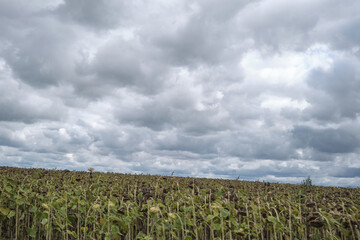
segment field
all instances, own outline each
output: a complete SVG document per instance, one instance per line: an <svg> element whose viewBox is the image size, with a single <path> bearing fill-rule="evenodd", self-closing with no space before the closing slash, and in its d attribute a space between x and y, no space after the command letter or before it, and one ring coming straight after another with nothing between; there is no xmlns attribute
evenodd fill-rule
<svg viewBox="0 0 360 240"><path fill-rule="evenodd" d="M206 179L92 172L79 172L64 170L28 169L0 167L0 239L156 239L276 239L360 239L360 189L283 184L260 182L250 182L234 180Z"/></svg>

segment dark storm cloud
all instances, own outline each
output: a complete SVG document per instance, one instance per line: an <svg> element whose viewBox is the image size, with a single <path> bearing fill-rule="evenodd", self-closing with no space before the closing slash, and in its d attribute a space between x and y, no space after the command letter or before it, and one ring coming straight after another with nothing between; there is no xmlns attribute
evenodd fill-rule
<svg viewBox="0 0 360 240"><path fill-rule="evenodd" d="M360 66L358 0L335 1L271 0L181 1L69 1L0 1L0 157L7 165L85 169L92 165L103 171L144 172L166 174L174 171L179 175L235 178L240 174L246 178L296 182L309 175L317 176L315 181L320 184L330 184L329 179L340 185L354 184L359 176L357 160L359 156Z"/></svg>

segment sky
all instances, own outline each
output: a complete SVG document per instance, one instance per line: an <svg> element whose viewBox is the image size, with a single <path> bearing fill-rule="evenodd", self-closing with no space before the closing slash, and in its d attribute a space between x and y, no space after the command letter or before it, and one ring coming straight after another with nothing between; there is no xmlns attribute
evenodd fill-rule
<svg viewBox="0 0 360 240"><path fill-rule="evenodd" d="M97 171L201 177L298 183L310 176L314 184L330 186L360 186L360 17L360 0L222 0L155 0L151 1L87 0L0 0L0 165L5 166L81 170L92 167Z"/></svg>

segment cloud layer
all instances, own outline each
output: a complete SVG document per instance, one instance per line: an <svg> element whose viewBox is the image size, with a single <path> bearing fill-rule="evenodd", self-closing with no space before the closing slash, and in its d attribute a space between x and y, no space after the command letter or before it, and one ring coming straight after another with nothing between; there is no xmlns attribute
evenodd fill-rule
<svg viewBox="0 0 360 240"><path fill-rule="evenodd" d="M337 1L234 0L214 1L131 1L33 1L0 1L0 158L2 165L25 167L65 168L82 170L93 166L96 170L138 173L169 174L174 171L175 175L205 177L235 178L299 183L310 174L315 184L350 186L360 186L360 124L359 120L360 104L360 20L358 13L360 2L355 0Z"/></svg>

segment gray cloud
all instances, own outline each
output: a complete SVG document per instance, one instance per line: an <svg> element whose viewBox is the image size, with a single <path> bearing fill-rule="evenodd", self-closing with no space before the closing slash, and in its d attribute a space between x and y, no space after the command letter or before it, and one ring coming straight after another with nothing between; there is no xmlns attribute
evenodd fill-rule
<svg viewBox="0 0 360 240"><path fill-rule="evenodd" d="M360 89L359 66L359 60L350 56L348 58L336 60L333 64L330 69L316 69L311 72L307 80L308 85L314 90L309 93L308 101L312 104L304 113L310 115L309 118L315 118L322 121L338 121L344 118L356 119L358 114L360 111L360 96L358 93Z"/></svg>
<svg viewBox="0 0 360 240"><path fill-rule="evenodd" d="M100 1L30 1L0 1L0 154L3 164L12 166L86 169L93 165L97 170L139 173L170 174L173 170L178 175L187 176L235 178L239 175L248 180L266 180L298 183L310 174L316 184L351 186L358 185L359 173L359 93L359 32L358 1L297 1L273 0L243 1L227 0L220 3L216 1L168 1L158 0L150 2Z"/></svg>
<svg viewBox="0 0 360 240"><path fill-rule="evenodd" d="M358 138L357 134L350 129L339 128L339 129L330 128L324 129L314 129L309 127L301 126L295 126L292 132L295 141L297 146L304 148L309 147L321 152L330 153L346 153L355 151L360 145L360 142Z"/></svg>
<svg viewBox="0 0 360 240"><path fill-rule="evenodd" d="M347 168L341 167L334 170L333 169L330 173L330 176L336 177L349 178L359 177L360 175L360 168L356 168L346 167Z"/></svg>
<svg viewBox="0 0 360 240"><path fill-rule="evenodd" d="M0 146L4 146L16 148L20 147L23 145L21 141L18 140L10 130L5 128L1 128L0 131Z"/></svg>
<svg viewBox="0 0 360 240"><path fill-rule="evenodd" d="M120 1L72 1L66 0L55 10L61 18L69 21L73 21L80 24L97 29L104 29L113 28L117 26L121 23L120 18L125 13L124 8L125 3Z"/></svg>
<svg viewBox="0 0 360 240"><path fill-rule="evenodd" d="M353 31L359 23L356 9L360 6L357 1L351 0L341 3L334 1L319 1L315 2L307 1L291 1L275 0L273 1L256 1L244 8L238 13L237 22L241 33L250 38L260 47L266 52L275 50L280 52L287 49L294 49L299 51L303 51L308 47L315 43L323 43L328 44L337 49L341 49L352 50L350 49L359 45L357 43L358 35L357 31Z"/></svg>
<svg viewBox="0 0 360 240"><path fill-rule="evenodd" d="M3 69L0 73L0 121L10 121L32 123L45 119L50 120L60 120L66 117L67 110L62 104L60 100L52 98L46 94L40 94L29 87L20 83L14 79L8 65L0 62L0 69Z"/></svg>

